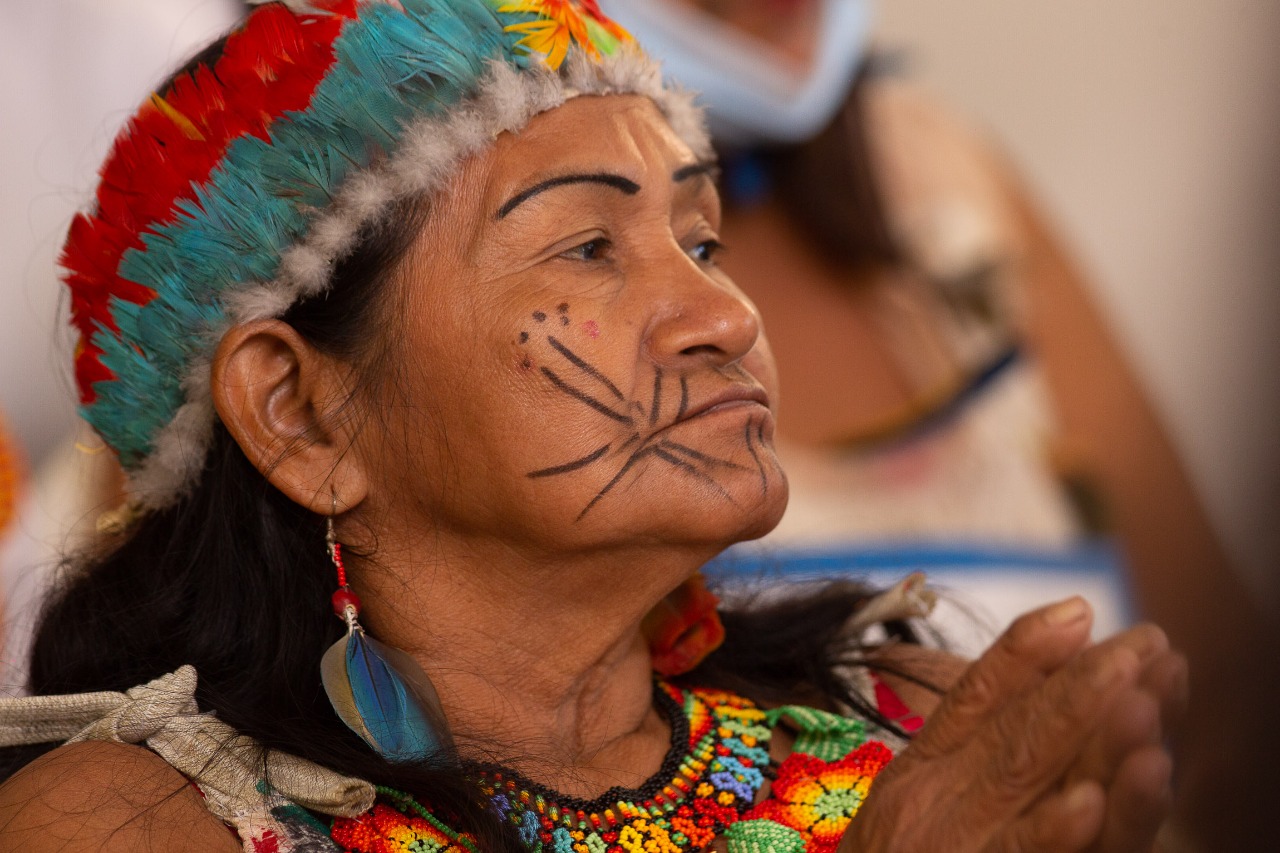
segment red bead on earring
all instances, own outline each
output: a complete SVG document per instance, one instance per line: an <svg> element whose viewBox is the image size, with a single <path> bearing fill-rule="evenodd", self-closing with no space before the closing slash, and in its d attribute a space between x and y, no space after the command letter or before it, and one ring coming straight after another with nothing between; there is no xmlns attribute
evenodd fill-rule
<svg viewBox="0 0 1280 853"><path fill-rule="evenodd" d="M332 517L327 518L326 537L327 550L337 572L338 588L331 596L332 606L335 614L350 625L356 621L361 608L361 600L351 589L348 582L346 568L341 555L341 543L337 542Z"/></svg>

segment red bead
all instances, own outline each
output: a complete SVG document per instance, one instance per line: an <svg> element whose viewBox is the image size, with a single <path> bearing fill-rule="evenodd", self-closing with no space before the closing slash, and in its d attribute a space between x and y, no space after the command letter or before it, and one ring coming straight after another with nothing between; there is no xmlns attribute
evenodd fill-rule
<svg viewBox="0 0 1280 853"><path fill-rule="evenodd" d="M339 589L332 594L331 601L335 614L341 618L345 618L346 610L350 605L358 615L361 607L361 602L359 598L355 593L348 589Z"/></svg>

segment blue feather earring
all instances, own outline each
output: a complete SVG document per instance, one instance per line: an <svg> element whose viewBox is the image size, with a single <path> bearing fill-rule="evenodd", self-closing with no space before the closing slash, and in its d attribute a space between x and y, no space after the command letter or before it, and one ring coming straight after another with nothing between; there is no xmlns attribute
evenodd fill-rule
<svg viewBox="0 0 1280 853"><path fill-rule="evenodd" d="M333 610L347 625L347 634L327 650L321 661L321 677L324 688L335 711L341 720L383 757L396 763L445 760L453 749L438 696L428 677L410 656L368 637L358 620L360 601L347 582L346 572L330 515L327 522L326 541L329 554L338 574L339 588L332 596Z"/></svg>

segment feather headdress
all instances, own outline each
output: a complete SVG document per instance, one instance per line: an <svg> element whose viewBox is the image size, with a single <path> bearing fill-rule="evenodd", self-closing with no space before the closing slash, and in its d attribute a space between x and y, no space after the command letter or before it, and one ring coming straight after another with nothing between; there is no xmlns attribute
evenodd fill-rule
<svg viewBox="0 0 1280 853"><path fill-rule="evenodd" d="M256 7L213 62L198 65L145 102L120 134L104 166L93 208L73 220L61 260L71 295L72 321L80 336L74 363L82 413L120 457L133 501L144 507L163 507L195 482L204 463L214 415L209 390L208 360L225 330L238 323L280 315L300 299L325 291L334 264L350 249L359 230L402 197L429 193L442 185L463 158L577 94L625 92L647 95L658 104L674 128L700 156L710 152L700 117L685 94L664 88L658 70L590 0L291 0Z"/></svg>

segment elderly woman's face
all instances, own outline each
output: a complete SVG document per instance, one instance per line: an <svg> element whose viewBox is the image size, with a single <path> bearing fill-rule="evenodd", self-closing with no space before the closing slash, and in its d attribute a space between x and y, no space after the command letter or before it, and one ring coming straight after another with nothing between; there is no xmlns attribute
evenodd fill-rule
<svg viewBox="0 0 1280 853"><path fill-rule="evenodd" d="M435 200L426 227L399 272L404 304L397 389L380 408L386 431L375 430L379 511L407 530L501 539L545 551L643 541L685 542L704 547L764 533L776 523L786 503L786 484L773 451L775 374L755 309L717 266L719 202L707 164L698 162L649 100L636 96L581 97L536 118L518 135L504 134L488 151L466 163L448 191Z"/></svg>

